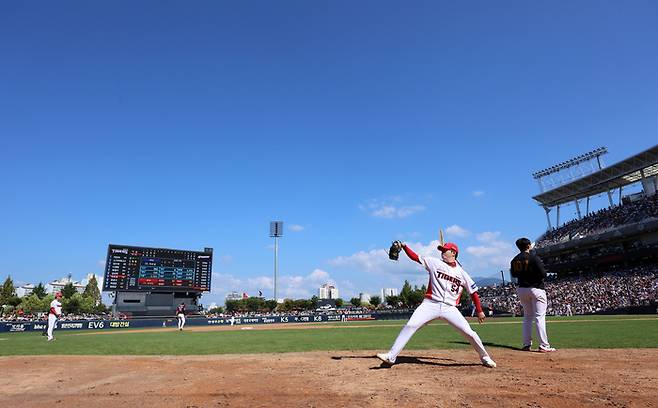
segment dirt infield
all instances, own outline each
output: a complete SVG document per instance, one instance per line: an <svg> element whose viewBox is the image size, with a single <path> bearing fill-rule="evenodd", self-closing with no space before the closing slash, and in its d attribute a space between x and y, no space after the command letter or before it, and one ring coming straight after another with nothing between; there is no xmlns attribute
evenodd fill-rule
<svg viewBox="0 0 658 408"><path fill-rule="evenodd" d="M165 407L345 407L349 406L396 407L480 407L485 406L540 407L587 406L596 407L655 407L658 394L658 349L606 350L562 350L552 354L530 353L495 347L492 352L500 367L494 369L482 368L472 350L442 350L404 351L395 367L383 368L372 352L357 351L205 356L119 357L78 356L0 357L0 407Z"/></svg>

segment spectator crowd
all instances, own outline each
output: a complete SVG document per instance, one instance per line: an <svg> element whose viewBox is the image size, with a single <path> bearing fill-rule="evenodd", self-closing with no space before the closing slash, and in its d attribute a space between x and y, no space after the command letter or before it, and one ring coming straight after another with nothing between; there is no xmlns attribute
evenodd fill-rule
<svg viewBox="0 0 658 408"><path fill-rule="evenodd" d="M549 246L554 244L584 237L604 232L611 229L624 225L640 222L646 219L658 217L658 193L653 195L631 202L610 207L593 212L580 219L574 219L557 228L550 230L539 239L535 245L537 248Z"/></svg>
<svg viewBox="0 0 658 408"><path fill-rule="evenodd" d="M649 267L644 266L605 273L592 273L558 279L548 279L545 284L548 300L547 315L587 314L635 306L645 306L657 301L658 283L658 267L654 266ZM516 293L516 286L512 284L480 288L479 292L483 304L492 304L494 309L516 315L522 315L522 309Z"/></svg>
<svg viewBox="0 0 658 408"><path fill-rule="evenodd" d="M34 314L26 313L22 313L19 311L9 314L0 316L0 322L17 322L46 321L47 319L47 313L38 313ZM88 314L84 313L82 314L65 314L58 320L63 321L97 320L106 320L111 318L111 315L107 313L99 314Z"/></svg>

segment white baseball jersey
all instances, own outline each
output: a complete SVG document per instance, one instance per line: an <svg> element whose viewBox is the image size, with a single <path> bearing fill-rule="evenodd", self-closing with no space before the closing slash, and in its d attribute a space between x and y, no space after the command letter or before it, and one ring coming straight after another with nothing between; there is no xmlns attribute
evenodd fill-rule
<svg viewBox="0 0 658 408"><path fill-rule="evenodd" d="M425 298L451 305L458 305L463 289L466 288L468 294L472 294L478 290L477 285L459 264L453 267L446 263L441 259L430 257L419 256L421 263L429 273L429 281Z"/></svg>
<svg viewBox="0 0 658 408"><path fill-rule="evenodd" d="M50 313L54 313L56 316L60 316L62 313L62 306L60 302L56 299L54 299L50 304Z"/></svg>

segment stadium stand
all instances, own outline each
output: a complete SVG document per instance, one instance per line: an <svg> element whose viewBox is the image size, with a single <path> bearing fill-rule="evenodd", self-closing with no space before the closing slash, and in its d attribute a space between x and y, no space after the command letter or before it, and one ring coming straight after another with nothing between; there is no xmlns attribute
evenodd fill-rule
<svg viewBox="0 0 658 408"><path fill-rule="evenodd" d="M595 212L580 219L575 219L566 223L558 228L553 229L544 234L536 243L536 248L546 247L554 244L582 238L611 230L620 226L635 223L654 218L658 218L658 193L648 197L644 197L636 201L618 205Z"/></svg>
<svg viewBox="0 0 658 408"><path fill-rule="evenodd" d="M549 230L535 242L535 252L542 260L550 275L546 282L548 301L547 315L558 315L602 313L657 313L658 269L658 144L608 167L601 167L600 157L608 151L602 148L532 174L540 185L541 193L532 198L546 211ZM516 292L516 285L511 284L480 288L482 304L492 304L497 313L520 315L522 311ZM577 218L561 224L560 209L572 205L576 208ZM590 212L590 201L599 197L606 197L610 207ZM556 228L552 228L551 212L555 215ZM586 170L593 163L594 172Z"/></svg>
<svg viewBox="0 0 658 408"><path fill-rule="evenodd" d="M590 273L562 278L551 279L546 282L546 290L548 298L547 315L566 315L569 307L572 314L587 314L616 311L627 308L653 305L657 301L658 283L658 266L638 266L604 273ZM483 304L493 303L495 311L517 315L522 315L522 310L516 292L516 285L510 284L480 288L480 294Z"/></svg>

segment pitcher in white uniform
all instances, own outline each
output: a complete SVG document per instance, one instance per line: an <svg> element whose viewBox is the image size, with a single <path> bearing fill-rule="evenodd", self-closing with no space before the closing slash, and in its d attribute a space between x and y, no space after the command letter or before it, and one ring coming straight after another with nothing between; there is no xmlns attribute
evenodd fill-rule
<svg viewBox="0 0 658 408"><path fill-rule="evenodd" d="M416 261L424 267L429 274L429 281L425 298L402 329L389 352L377 354L378 358L388 365L394 364L398 355L416 331L431 321L437 319L442 319L453 327L468 340L478 354L483 365L490 368L496 368L496 363L490 357L477 333L471 329L469 324L457 308L463 290L466 289L475 305L479 323L483 322L485 318L477 291L478 289L476 284L456 260L458 253L458 246L453 243L447 243L436 248L442 253L441 259L437 258L419 256L404 243L397 241L393 244L400 246L411 260Z"/></svg>

